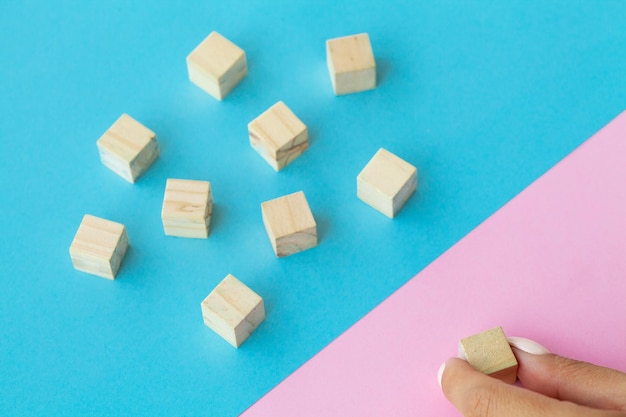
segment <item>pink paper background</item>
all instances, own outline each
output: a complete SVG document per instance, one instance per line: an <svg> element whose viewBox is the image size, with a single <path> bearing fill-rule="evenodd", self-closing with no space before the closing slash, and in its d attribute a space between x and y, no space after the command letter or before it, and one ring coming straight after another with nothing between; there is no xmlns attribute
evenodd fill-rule
<svg viewBox="0 0 626 417"><path fill-rule="evenodd" d="M626 116L624 112L580 147L454 246L243 414L247 417L316 416L458 416L456 410L446 402L436 381L437 369L446 358L456 355L457 341L461 338L501 324L509 336L524 336L537 340L554 352L626 370L626 255Z"/></svg>

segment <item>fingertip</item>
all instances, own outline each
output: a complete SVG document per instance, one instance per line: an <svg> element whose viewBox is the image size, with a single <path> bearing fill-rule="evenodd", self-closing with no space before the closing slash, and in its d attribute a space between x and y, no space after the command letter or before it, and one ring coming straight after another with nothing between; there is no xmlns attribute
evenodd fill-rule
<svg viewBox="0 0 626 417"><path fill-rule="evenodd" d="M454 357L445 361L441 366L439 370L438 377L440 385L445 393L452 390L455 382L462 383L470 375L477 373L466 360Z"/></svg>
<svg viewBox="0 0 626 417"><path fill-rule="evenodd" d="M493 397L492 393L500 393L502 386L509 387L509 386L476 370L465 360L458 358L450 358L440 367L441 375L441 383L443 394L462 414L467 415L475 404L487 405L486 401Z"/></svg>
<svg viewBox="0 0 626 417"><path fill-rule="evenodd" d="M542 355L550 353L550 351L542 345L530 339L521 337L510 337L507 339L510 345L510 346L527 353L535 355Z"/></svg>
<svg viewBox="0 0 626 417"><path fill-rule="evenodd" d="M437 377L438 379L439 386L442 387L442 383L443 375L446 369L448 363L449 361L459 359L457 358L451 358L443 362L439 368Z"/></svg>

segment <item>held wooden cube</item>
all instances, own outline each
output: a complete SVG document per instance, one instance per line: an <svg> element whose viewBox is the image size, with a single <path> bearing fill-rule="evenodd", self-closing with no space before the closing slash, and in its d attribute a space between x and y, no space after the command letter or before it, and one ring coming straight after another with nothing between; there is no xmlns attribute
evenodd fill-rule
<svg viewBox="0 0 626 417"><path fill-rule="evenodd" d="M509 344L502 328L498 327L463 339L459 342L459 357L467 360L476 370L501 380L507 383L513 384L517 378L517 373L518 363Z"/></svg>
<svg viewBox="0 0 626 417"><path fill-rule="evenodd" d="M209 227L212 211L212 196L210 183L206 181L174 179L167 179L161 215L165 235L190 238L207 238L209 233Z"/></svg>
<svg viewBox="0 0 626 417"><path fill-rule="evenodd" d="M277 257L283 257L308 249L317 245L317 231L316 224L303 191L300 191L295 193L267 201L261 204L263 220L267 233L275 253Z"/></svg>
<svg viewBox="0 0 626 417"><path fill-rule="evenodd" d="M240 48L216 32L211 32L186 58L190 81L218 100L222 100L240 81L247 74L247 66L245 52Z"/></svg>
<svg viewBox="0 0 626 417"><path fill-rule="evenodd" d="M306 150L309 146L307 126L280 100L248 125L249 136L251 145L277 172L283 168Z"/></svg>
<svg viewBox="0 0 626 417"><path fill-rule="evenodd" d="M417 188L417 169L412 165L381 147L357 177L357 197L390 218L394 217Z"/></svg>
<svg viewBox="0 0 626 417"><path fill-rule="evenodd" d="M133 183L146 171L159 155L159 148L155 133L128 115L123 113L117 120L100 138L97 143L101 160L103 164L129 182Z"/></svg>
<svg viewBox="0 0 626 417"><path fill-rule="evenodd" d="M326 40L327 64L331 80L335 94L339 95L358 92L376 88L376 65L368 34L364 33L355 35Z"/></svg>
<svg viewBox="0 0 626 417"><path fill-rule="evenodd" d="M239 347L259 325L265 319L265 313L263 299L231 274L228 274L226 278L202 301L201 306L204 323L219 335L235 347Z"/></svg>
<svg viewBox="0 0 626 417"><path fill-rule="evenodd" d="M112 280L116 275L129 245L129 241L124 225L108 220L85 214L70 247L70 255L75 269Z"/></svg>

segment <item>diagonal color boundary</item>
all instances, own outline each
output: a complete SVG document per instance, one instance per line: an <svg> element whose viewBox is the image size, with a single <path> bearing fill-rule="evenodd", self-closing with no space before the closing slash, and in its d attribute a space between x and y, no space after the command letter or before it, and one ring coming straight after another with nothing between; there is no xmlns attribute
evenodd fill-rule
<svg viewBox="0 0 626 417"><path fill-rule="evenodd" d="M449 356L454 356L458 339L501 324L508 335L526 336L538 340L553 351L624 370L626 365L623 347L626 343L626 258L624 251L626 244L626 116L624 112L488 219L245 412L243 417L374 416L387 415L412 417L418 415L457 416L457 412L444 400L436 381L436 374L440 364Z"/></svg>

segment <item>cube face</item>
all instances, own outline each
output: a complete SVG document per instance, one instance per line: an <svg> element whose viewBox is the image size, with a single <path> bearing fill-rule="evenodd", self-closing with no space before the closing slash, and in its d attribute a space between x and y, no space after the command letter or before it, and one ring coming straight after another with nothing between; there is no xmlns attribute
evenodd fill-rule
<svg viewBox="0 0 626 417"><path fill-rule="evenodd" d="M305 151L309 145L307 128L302 122L283 102L281 100L248 124L250 144L275 170L279 171Z"/></svg>
<svg viewBox="0 0 626 417"><path fill-rule="evenodd" d="M160 151L155 133L147 128L127 114L122 114L117 120L101 137L97 142L100 156L102 163L114 172L129 182L133 183L146 171L159 155Z"/></svg>
<svg viewBox="0 0 626 417"><path fill-rule="evenodd" d="M109 279L114 280L129 245L126 229L122 224L85 214L82 221L70 247L70 255L75 269Z"/></svg>
<svg viewBox="0 0 626 417"><path fill-rule="evenodd" d="M209 234L209 227L211 218L213 202L210 183L206 181L171 179L167 179L161 215L165 235L190 238L207 238Z"/></svg>
<svg viewBox="0 0 626 417"><path fill-rule="evenodd" d="M218 100L222 100L240 81L247 73L247 65L245 52L240 48L216 32L212 32L209 36L198 45L187 57L187 63L189 78L193 83Z"/></svg>
<svg viewBox="0 0 626 417"><path fill-rule="evenodd" d="M275 253L277 257L284 257L313 247L317 245L317 230L315 221L303 191L300 191L295 193L265 202L261 204L263 220L267 233Z"/></svg>
<svg viewBox="0 0 626 417"><path fill-rule="evenodd" d="M204 323L233 346L239 347L259 325L265 319L265 313L263 299L234 276L230 274L202 301L201 306Z"/></svg>
<svg viewBox="0 0 626 417"><path fill-rule="evenodd" d="M368 34L364 33L362 34L354 35L327 40L326 44L327 64L334 91L336 95L348 94L373 89L376 87L376 65Z"/></svg>
<svg viewBox="0 0 626 417"><path fill-rule="evenodd" d="M509 344L502 328L498 327L463 339L459 342L459 356L467 360L476 370L511 384L515 382L517 378L517 373L518 363Z"/></svg>
<svg viewBox="0 0 626 417"><path fill-rule="evenodd" d="M412 165L381 147L357 177L357 197L379 211L391 218L395 216L417 188L417 169Z"/></svg>

